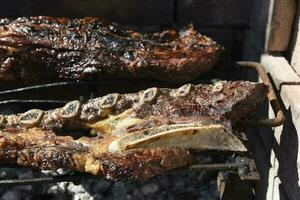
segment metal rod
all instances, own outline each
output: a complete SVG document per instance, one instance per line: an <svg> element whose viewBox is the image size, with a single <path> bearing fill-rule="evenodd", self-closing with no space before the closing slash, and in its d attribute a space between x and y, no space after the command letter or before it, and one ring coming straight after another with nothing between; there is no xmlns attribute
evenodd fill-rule
<svg viewBox="0 0 300 200"><path fill-rule="evenodd" d="M94 85L101 84L105 82L116 81L116 80L109 79L106 79L102 80L98 80L84 81L80 80L76 81L71 81L59 82L49 83L36 85L24 87L19 88L11 89L0 91L0 95L15 94L16 94L33 90L43 89L47 88L51 88L63 86L63 87L67 86L80 85ZM128 79L118 79L118 81L128 81ZM149 81L149 79L138 79L141 81Z"/></svg>
<svg viewBox="0 0 300 200"><path fill-rule="evenodd" d="M56 82L58 83L53 83L37 85L25 87L14 89L7 90L1 91L0 90L0 95L13 94L22 92L27 91L41 89L55 87L59 86L74 85L78 85L83 83L81 82Z"/></svg>
<svg viewBox="0 0 300 200"><path fill-rule="evenodd" d="M233 170L247 165L247 163L220 163L216 164L199 164L190 166L188 169L194 171L204 171L202 170L209 171L224 171Z"/></svg>
<svg viewBox="0 0 300 200"><path fill-rule="evenodd" d="M0 186L13 186L22 185L37 184L41 184L52 183L68 181L69 182L78 182L82 180L83 179L100 179L103 177L87 174L77 174L75 175L69 175L53 177L42 177L26 179L18 179L0 180ZM192 171L224 171L235 170L241 167L243 167L247 165L247 163L220 163L216 164L197 164L190 166L187 168L181 168L177 170L183 170L188 169ZM173 171L177 171L176 169Z"/></svg>
<svg viewBox="0 0 300 200"><path fill-rule="evenodd" d="M269 90L267 94L267 97L275 114L275 118L272 119L266 118L259 119L254 121L254 125L257 126L265 126L274 127L279 126L283 124L285 120L284 112L282 110L278 100L274 91L274 89L264 68L261 64L256 62L251 62L241 61L236 63L242 67L254 69L256 70L263 83L269 87Z"/></svg>
<svg viewBox="0 0 300 200"><path fill-rule="evenodd" d="M13 100L8 100L0 101L0 105L4 105L17 103L24 104L28 104L32 103L35 104L39 103L44 104L44 103L51 104L59 104L59 105L67 103L69 101L55 100L25 100L11 99Z"/></svg>
<svg viewBox="0 0 300 200"><path fill-rule="evenodd" d="M97 176L91 175L83 174L81 175L71 175L52 177L43 177L27 179L14 179L4 180L0 180L0 186L13 186L20 185L39 184L52 183L68 181L68 182L79 181L82 179L97 179L102 178Z"/></svg>

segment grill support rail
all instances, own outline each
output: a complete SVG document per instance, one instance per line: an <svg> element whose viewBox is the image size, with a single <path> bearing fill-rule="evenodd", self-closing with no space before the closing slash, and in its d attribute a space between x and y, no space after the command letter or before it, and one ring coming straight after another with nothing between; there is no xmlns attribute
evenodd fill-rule
<svg viewBox="0 0 300 200"><path fill-rule="evenodd" d="M230 171L238 175L241 180L248 181L252 181L254 182L259 181L259 174L256 170L254 160L247 157L237 157L234 162L230 163L226 163L204 164L197 164L184 168L173 170L176 171L188 170L193 171L226 171L226 172ZM75 172L77 173L64 175L47 177L42 177L23 179L16 179L0 180L0 186L17 186L22 185L43 184L61 182L67 181L68 182L72 182L75 184L79 184L82 179L101 179L101 176L96 176L88 174Z"/></svg>

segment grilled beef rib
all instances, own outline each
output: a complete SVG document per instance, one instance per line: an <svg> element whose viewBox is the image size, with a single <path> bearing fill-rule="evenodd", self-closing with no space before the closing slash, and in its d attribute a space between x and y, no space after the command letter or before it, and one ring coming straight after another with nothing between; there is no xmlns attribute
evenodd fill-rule
<svg viewBox="0 0 300 200"><path fill-rule="evenodd" d="M0 124L2 128L0 136L0 161L44 169L56 169L62 167L95 174L104 174L107 178L115 180L120 179L146 179L164 171L191 164L192 158L188 151L189 149L208 150L243 151L247 150L242 143L232 132L233 125L255 111L257 107L263 100L268 89L264 84L244 81L236 81L232 82L220 81L213 85L197 85L187 84L177 89L157 88L150 88L133 94L111 94L82 102L76 100L68 103L63 107L47 111L34 109L27 112L13 115L0 115ZM54 132L66 130L72 133L72 129L91 129L100 135L92 138L86 137L75 140L69 136L57 136Z"/></svg>
<svg viewBox="0 0 300 200"><path fill-rule="evenodd" d="M145 34L123 29L113 23L108 23L103 20L96 18L70 19L64 18L44 17L24 17L13 20L4 19L0 21L0 80L13 81L23 81L29 83L35 83L64 80L92 80L128 78L151 78L173 82L184 82L195 78L195 77L208 71L218 60L222 47L209 38L196 32L191 26L179 32L172 30L167 30L162 32L150 34Z"/></svg>

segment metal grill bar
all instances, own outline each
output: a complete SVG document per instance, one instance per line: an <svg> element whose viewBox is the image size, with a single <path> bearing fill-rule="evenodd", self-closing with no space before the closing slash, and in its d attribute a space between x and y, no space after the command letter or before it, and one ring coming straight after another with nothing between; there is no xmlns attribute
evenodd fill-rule
<svg viewBox="0 0 300 200"><path fill-rule="evenodd" d="M69 101L55 100L19 100L15 99L17 100L8 100L0 101L0 105L5 105L18 103L19 104L40 104L57 105L61 105L66 103Z"/></svg>
<svg viewBox="0 0 300 200"><path fill-rule="evenodd" d="M0 186L13 186L24 185L39 184L54 183L67 181L70 182L78 182L83 179L98 179L102 177L92 176L94 175L81 174L83 175L71 175L52 177L43 177L27 179L14 179L4 180L0 180Z"/></svg>
<svg viewBox="0 0 300 200"><path fill-rule="evenodd" d="M52 177L42 177L26 179L18 179L0 180L0 186L15 186L20 185L39 184L53 183L66 181L69 182L79 182L83 179L99 179L103 178L100 176L96 176L88 174L79 174L77 173L73 175L56 176ZM219 163L215 164L198 164L190 166L186 168L182 168L178 170L204 171L230 171L235 170L235 172L238 168L247 166L248 163Z"/></svg>
<svg viewBox="0 0 300 200"><path fill-rule="evenodd" d="M216 171L226 171L238 169L238 168L246 166L246 164L244 163L220 163L216 164L199 164L190 166L188 169L194 171L211 171L209 170Z"/></svg>
<svg viewBox="0 0 300 200"><path fill-rule="evenodd" d="M274 91L266 73L263 67L259 63L249 62L237 62L242 67L255 69L265 84L269 86L269 92L267 96L270 103L276 115L276 119L266 119L252 120L255 122L253 124L257 126L277 126L281 125L284 121L284 116L283 112L280 107ZM242 180L253 180L257 181L259 178L258 172L249 170L250 162L238 162L233 163L225 163L203 164L196 164L186 168L179 169L179 170L186 169L193 171L235 171L240 175ZM41 177L29 179L22 179L0 180L0 186L13 186L17 185L38 184L58 182L66 181L77 182L83 179L98 179L102 177L85 174L76 173L72 175L57 176L51 177ZM92 82L66 82L41 85L17 89L2 91L0 95L13 94L25 91L32 90L36 90L42 88L48 88L58 86L75 85L73 86L84 84L93 84L98 83L98 81ZM54 100L7 100L0 102L0 104L19 103L35 103L56 104L62 104L66 101ZM247 169L246 171L243 169Z"/></svg>

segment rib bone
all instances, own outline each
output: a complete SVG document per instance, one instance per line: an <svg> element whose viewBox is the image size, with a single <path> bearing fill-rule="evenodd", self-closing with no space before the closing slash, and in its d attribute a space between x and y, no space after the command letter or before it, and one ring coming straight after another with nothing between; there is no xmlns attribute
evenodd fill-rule
<svg viewBox="0 0 300 200"><path fill-rule="evenodd" d="M227 82L223 81L213 85L185 85L178 89L152 88L132 94L111 94L84 102L72 101L61 108L45 111L35 109L22 114L10 115L4 115L0 117L0 158L0 162L12 163L44 169L56 169L62 167L83 172L87 172L98 175L104 175L110 179L146 179L164 171L188 165L193 162L188 150L205 151L209 150L246 152L245 145L233 134L234 126L255 111L258 105L263 101L267 88L264 84L244 81ZM72 133L72 129L84 129L89 129L102 135L90 138L85 137L75 140L69 136L58 136L52 131L67 130Z"/></svg>

